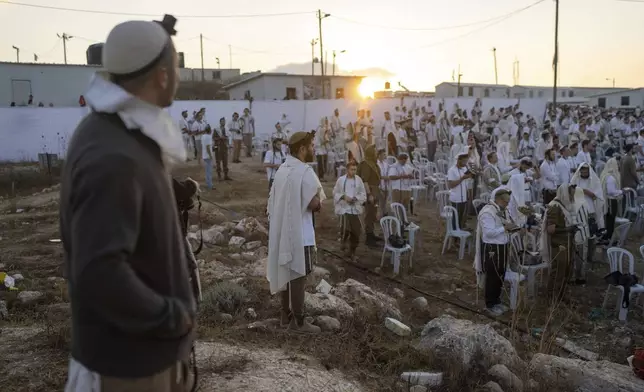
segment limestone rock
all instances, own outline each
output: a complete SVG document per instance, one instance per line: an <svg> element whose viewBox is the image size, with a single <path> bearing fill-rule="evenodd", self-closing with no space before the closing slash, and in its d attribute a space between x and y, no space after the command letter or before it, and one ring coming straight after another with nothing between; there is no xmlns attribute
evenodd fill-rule
<svg viewBox="0 0 644 392"><path fill-rule="evenodd" d="M15 281L15 282L19 282L25 279L23 275L19 273L17 273L12 276Z"/></svg>
<svg viewBox="0 0 644 392"><path fill-rule="evenodd" d="M433 387L438 387L442 385L443 381L443 372L421 372L415 371L413 372L405 372L401 374L401 379L408 384L417 385L421 385Z"/></svg>
<svg viewBox="0 0 644 392"><path fill-rule="evenodd" d="M240 261L242 259L242 255L238 253L233 253L235 254L230 254L229 256L231 260Z"/></svg>
<svg viewBox="0 0 644 392"><path fill-rule="evenodd" d="M261 247L262 246L262 242L260 241L252 241L245 244L244 245L244 249L247 251L252 251L257 249Z"/></svg>
<svg viewBox="0 0 644 392"><path fill-rule="evenodd" d="M266 246L262 246L255 250L255 255L256 255L258 259L266 258L268 255L268 249Z"/></svg>
<svg viewBox="0 0 644 392"><path fill-rule="evenodd" d="M411 334L411 330L408 326L397 320L390 318L385 318L385 327L390 331L394 333L399 336L408 336Z"/></svg>
<svg viewBox="0 0 644 392"><path fill-rule="evenodd" d="M490 381L478 389L477 388L477 392L504 392L500 385L494 381Z"/></svg>
<svg viewBox="0 0 644 392"><path fill-rule="evenodd" d="M424 386L420 385L416 385L409 388L409 392L427 392L427 388Z"/></svg>
<svg viewBox="0 0 644 392"><path fill-rule="evenodd" d="M543 354L536 354L530 363L530 370L531 374L537 382L547 385L555 380L563 390L586 392L636 392L644 391L644 380L637 378L629 366L619 364L607 361L601 361L589 362L581 360L564 358Z"/></svg>
<svg viewBox="0 0 644 392"><path fill-rule="evenodd" d="M35 302L41 298L42 296L43 298L43 293L42 293L38 291L20 291L22 292L18 293L17 297L20 302L24 304L29 304Z"/></svg>
<svg viewBox="0 0 644 392"><path fill-rule="evenodd" d="M416 348L422 352L426 352L459 362L465 370L473 368L477 363L486 368L499 364L503 364L512 369L523 364L512 344L505 338L497 333L490 325L476 324L468 320L457 319L446 314L430 321L425 326L421 334L421 338Z"/></svg>
<svg viewBox="0 0 644 392"><path fill-rule="evenodd" d="M252 217L248 217L243 219L236 225L235 230L239 234L249 241L259 241L267 239L268 235L268 231L256 218Z"/></svg>
<svg viewBox="0 0 644 392"><path fill-rule="evenodd" d="M223 323L227 324L232 322L233 320L233 316L227 313L218 313L215 317L216 320L222 323Z"/></svg>
<svg viewBox="0 0 644 392"><path fill-rule="evenodd" d="M314 286L315 284L316 286L318 282L323 279L327 279L331 276L331 272L327 269L319 266L315 266L311 274Z"/></svg>
<svg viewBox="0 0 644 392"><path fill-rule="evenodd" d="M313 294L307 292L305 295L305 310L308 314L315 315L332 315L341 318L348 318L352 317L354 313L354 309L342 299L330 294L323 294L319 293Z"/></svg>
<svg viewBox="0 0 644 392"><path fill-rule="evenodd" d="M352 279L349 279L337 285L332 294L365 311L370 312L375 311L383 317L389 317L397 319L403 319L395 299L383 293L377 291L364 284Z"/></svg>
<svg viewBox="0 0 644 392"><path fill-rule="evenodd" d="M244 244L246 240L242 237L234 236L232 237L231 237L229 243L228 241L228 246L234 249L240 249L243 244Z"/></svg>
<svg viewBox="0 0 644 392"><path fill-rule="evenodd" d="M51 304L47 306L46 316L49 321L62 322L66 322L71 320L71 307L69 303L58 303L54 304Z"/></svg>
<svg viewBox="0 0 644 392"><path fill-rule="evenodd" d="M426 298L422 297L417 297L412 301L412 305L413 305L415 309L420 310L425 310L428 306L428 302Z"/></svg>
<svg viewBox="0 0 644 392"><path fill-rule="evenodd" d="M250 266L248 275L254 277L266 277L267 273L267 258L262 258Z"/></svg>
<svg viewBox="0 0 644 392"><path fill-rule="evenodd" d="M523 382L513 373L504 365L498 363L488 370L488 375L495 381L505 389L511 391L519 392L523 392L524 388Z"/></svg>
<svg viewBox="0 0 644 392"><path fill-rule="evenodd" d="M337 370L327 370L317 359L280 350L266 350L258 348L246 349L238 345L230 345L212 342L198 342L196 346L197 363L200 368L215 369L222 369L217 372L209 371L200 373L200 392L213 392L280 391L284 392L323 391L361 392L368 391L357 382Z"/></svg>
<svg viewBox="0 0 644 392"><path fill-rule="evenodd" d="M254 320L257 319L258 316L256 312L253 308L247 308L245 312L245 317L250 320Z"/></svg>
<svg viewBox="0 0 644 392"><path fill-rule="evenodd" d="M203 231L203 240L206 244L222 246L227 244L228 240L228 237L223 227L215 225L208 229ZM199 240L198 233L195 237L195 239Z"/></svg>
<svg viewBox="0 0 644 392"><path fill-rule="evenodd" d="M257 259L256 255L252 252L243 252L241 255L242 260L251 262L256 260Z"/></svg>
<svg viewBox="0 0 644 392"><path fill-rule="evenodd" d="M402 299L405 297L404 291L398 288L394 288L393 290L393 294L395 298Z"/></svg>
<svg viewBox="0 0 644 392"><path fill-rule="evenodd" d="M319 326L322 331L337 331L341 329L341 325L340 321L335 318L329 316L322 315L315 317L315 325Z"/></svg>

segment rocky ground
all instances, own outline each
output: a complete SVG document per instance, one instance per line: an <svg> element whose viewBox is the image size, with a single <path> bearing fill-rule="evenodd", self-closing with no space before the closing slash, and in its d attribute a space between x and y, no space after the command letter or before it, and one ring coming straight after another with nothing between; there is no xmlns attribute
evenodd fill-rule
<svg viewBox="0 0 644 392"><path fill-rule="evenodd" d="M542 302L521 299L517 313L492 320L480 313L471 255L458 261L454 249L441 256L444 228L433 202L419 202L412 220L421 226L421 237L410 268L404 257L402 275L393 280L390 266L379 269L381 250L360 246L357 266L338 258L337 221L332 214L332 201L325 202L317 221L318 265L311 277L305 305L312 320L324 330L316 337L293 335L277 327L278 301L270 295L264 275L267 240L265 209L267 182L257 157L252 161L232 166L233 182L216 183L216 190L205 192L201 216L204 228L204 250L198 255L205 297L200 313L198 355L201 390L206 391L526 391L644 391L644 382L633 377L625 360L642 340L644 329L641 307L631 310L627 324L618 322L612 310L600 311L606 286L602 279L607 267L601 266L590 272L588 286L573 288L570 301L554 310ZM68 296L64 277L63 257L58 230L58 191L56 175L43 175L27 165L0 168L0 270L15 278L17 291L0 291L0 391L60 391L64 385L70 340ZM201 170L193 164L176 169L176 176L203 180ZM198 242L200 234L194 213L190 238ZM628 246L634 248L642 242L639 236L632 236ZM323 183L330 196L333 181ZM642 262L635 267L641 274Z"/></svg>

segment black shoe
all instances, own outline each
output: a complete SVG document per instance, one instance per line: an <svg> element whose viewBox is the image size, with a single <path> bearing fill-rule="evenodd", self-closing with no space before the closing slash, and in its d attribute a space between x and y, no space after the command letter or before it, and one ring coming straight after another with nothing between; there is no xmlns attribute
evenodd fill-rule
<svg viewBox="0 0 644 392"><path fill-rule="evenodd" d="M585 285L587 283L586 279L576 279L575 281L575 285Z"/></svg>

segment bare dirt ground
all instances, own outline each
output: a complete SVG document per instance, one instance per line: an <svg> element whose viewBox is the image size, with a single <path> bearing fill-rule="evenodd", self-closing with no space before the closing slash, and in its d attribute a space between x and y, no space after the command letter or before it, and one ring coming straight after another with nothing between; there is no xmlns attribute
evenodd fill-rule
<svg viewBox="0 0 644 392"><path fill-rule="evenodd" d="M492 323L498 331L512 341L526 360L537 352L550 352L564 356L572 355L554 346L551 340L538 336L546 329L610 360L623 364L635 346L644 344L641 306L630 312L628 324L619 323L612 311L599 312L606 287L603 279L608 267L602 266L589 272L587 286L572 288L569 302L561 305L554 311L538 299L534 302L521 300L519 311L495 321L468 309L482 310L472 266L473 253L458 261L455 248L441 255L444 229L434 202L419 202L412 220L422 227L411 270L403 257L404 270L400 280L424 292L447 299L450 303L428 296L429 306L425 311L416 311L410 303L421 293L385 278L392 275L389 267L373 275L325 251L341 254L337 236L337 220L333 215L332 200L327 200L316 220L319 265L331 271L333 283L352 278L398 298L403 320L412 330L412 338L401 338L390 334L378 320L360 317L343 324L340 332L322 334L313 338L292 335L279 330L248 329L243 310L235 314L232 323L224 324L211 317L201 316L199 331L201 345L199 349L203 390L232 391L255 390L332 391L360 390L389 391L399 390L396 381L401 372L413 370L444 370L448 374L444 391L469 391L486 382L486 376L462 372L438 358L430 358L411 349L410 345L424 325L433 318L445 314L482 323ZM40 174L29 166L0 171L0 270L25 276L16 285L22 291L40 291L44 296L26 305L17 299L17 292L0 291L0 300L6 300L9 318L0 323L0 391L60 391L64 387L70 340L68 299L64 273L62 245L50 240L59 238L57 176ZM232 182L216 182L215 190L203 192L203 227L252 216L265 223L267 180L257 157L231 167ZM261 348L274 364L258 372L277 377L279 362L291 370L303 356L315 362L319 373L304 386L257 385L238 375L259 371L252 365L260 360L252 355ZM239 281L249 292L244 308L253 307L260 320L277 317L279 302L271 298L265 278L249 277ZM234 259L227 247L212 246L204 249L198 258L206 261L215 259L230 268L239 267L242 261ZM380 263L381 250L360 246L358 261L359 265L375 272ZM189 176L203 183L203 170L193 163L174 170L177 177ZM628 246L634 253L641 240L640 235L631 237ZM210 276L203 280L206 288L224 277ZM348 378L345 384L332 386L331 382L342 377ZM330 197L334 179L323 183ZM643 266L640 261L635 268L641 276ZM474 227L476 217L471 217L467 225ZM530 332L538 337L531 337L519 330ZM402 299L396 289L405 292ZM191 223L196 225L196 214Z"/></svg>

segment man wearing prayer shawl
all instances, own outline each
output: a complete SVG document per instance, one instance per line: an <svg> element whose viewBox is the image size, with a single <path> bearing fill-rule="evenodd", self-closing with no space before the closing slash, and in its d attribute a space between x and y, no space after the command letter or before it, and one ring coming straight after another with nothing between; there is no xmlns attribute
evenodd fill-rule
<svg viewBox="0 0 644 392"><path fill-rule="evenodd" d="M597 229L604 229L605 198L601 181L589 164L583 162L571 179L570 183L583 191L585 205L588 215L588 237L586 247L584 250L586 254L585 261L588 263L593 263L593 257L595 253L596 239ZM585 283L585 272L583 263L579 262L576 271L576 277L580 284Z"/></svg>
<svg viewBox="0 0 644 392"><path fill-rule="evenodd" d="M487 312L498 317L509 309L500 302L507 262L509 237L509 231L517 227L506 218L506 208L510 199L510 192L507 188L499 187L492 192L489 203L483 207L478 215L478 220L476 234L476 249L474 265L479 286L484 283L485 300Z"/></svg>
<svg viewBox="0 0 644 392"><path fill-rule="evenodd" d="M550 263L550 274L547 287L548 300L550 305L556 306L565 296L567 285L573 274L573 259L575 243L574 239L577 221L577 211L575 200L576 187L569 184L563 184L558 188L556 198L546 206L545 220L543 218L539 246L539 250L544 262Z"/></svg>
<svg viewBox="0 0 644 392"><path fill-rule="evenodd" d="M337 180L333 190L335 213L340 219L340 232L342 249L346 251L345 255L355 261L355 252L358 245L362 229L362 223L360 217L364 209L364 205L367 200L367 193L366 188L361 178L356 175L357 166L354 161L347 164L347 173ZM347 240L349 244L348 250L346 247Z"/></svg>
<svg viewBox="0 0 644 392"><path fill-rule="evenodd" d="M616 158L609 159L601 173L600 180L604 196L604 200L606 201L605 214L606 233L603 240L609 241L612 237L615 226L615 221L618 211L618 200L622 197L623 191L621 190L619 164Z"/></svg>
<svg viewBox="0 0 644 392"><path fill-rule="evenodd" d="M322 202L326 197L319 180L313 169L305 162L312 162L314 153L312 133L296 132L291 137L289 141L290 154L275 175L268 202L267 211L269 218L269 250L267 266L267 273L271 294L281 293L281 324L296 332L319 333L320 328L307 322L304 317L304 301L306 278L313 270L316 257L316 244L312 213L319 211Z"/></svg>

